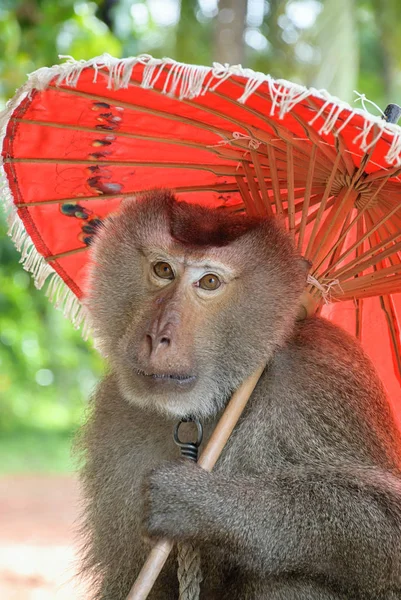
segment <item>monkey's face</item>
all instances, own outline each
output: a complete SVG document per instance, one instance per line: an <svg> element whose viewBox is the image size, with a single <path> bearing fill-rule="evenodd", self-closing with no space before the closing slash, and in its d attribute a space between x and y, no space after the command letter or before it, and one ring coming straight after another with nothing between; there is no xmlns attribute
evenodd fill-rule
<svg viewBox="0 0 401 600"><path fill-rule="evenodd" d="M305 279L305 273L285 234L275 226L243 218L224 217L219 213L177 202L167 192L155 192L140 202L126 204L119 215L109 220L96 241L89 303L95 334L118 379L121 391L129 402L173 416L210 416L220 410L231 393L251 371L268 361L277 346L281 344L292 326ZM212 246L214 235L220 236ZM222 237L225 245L217 245ZM266 244L266 234L271 240Z"/></svg>

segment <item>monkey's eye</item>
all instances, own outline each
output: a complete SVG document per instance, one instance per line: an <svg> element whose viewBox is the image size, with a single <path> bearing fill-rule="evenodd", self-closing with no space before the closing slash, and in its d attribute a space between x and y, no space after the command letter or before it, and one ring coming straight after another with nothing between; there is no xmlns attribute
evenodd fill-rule
<svg viewBox="0 0 401 600"><path fill-rule="evenodd" d="M205 290L206 290L210 291L215 290L220 287L221 283L220 279L214 274L207 274L200 279L198 283L199 287Z"/></svg>
<svg viewBox="0 0 401 600"><path fill-rule="evenodd" d="M170 279L170 280L174 279L174 273L171 266L166 262L158 262L153 266L153 270L156 275L161 278L166 279Z"/></svg>

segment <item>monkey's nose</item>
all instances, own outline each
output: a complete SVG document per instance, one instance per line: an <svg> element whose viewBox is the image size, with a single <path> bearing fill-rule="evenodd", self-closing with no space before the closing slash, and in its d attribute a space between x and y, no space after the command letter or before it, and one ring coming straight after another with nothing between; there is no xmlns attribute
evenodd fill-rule
<svg viewBox="0 0 401 600"><path fill-rule="evenodd" d="M171 333L167 330L162 331L154 333L147 333L146 338L147 342L150 356L160 352L167 349L171 344Z"/></svg>

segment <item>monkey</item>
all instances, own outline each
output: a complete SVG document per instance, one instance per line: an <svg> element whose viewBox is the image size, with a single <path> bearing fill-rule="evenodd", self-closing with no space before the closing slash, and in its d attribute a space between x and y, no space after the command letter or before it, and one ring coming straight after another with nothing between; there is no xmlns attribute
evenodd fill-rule
<svg viewBox="0 0 401 600"><path fill-rule="evenodd" d="M160 538L192 543L199 549L202 565L201 600L391 600L401 597L401 439L383 385L356 338L316 314L302 320L296 318L310 265L296 251L291 237L275 220L230 213L178 200L170 190L158 189L124 201L119 211L105 220L92 242L92 264L86 297L94 337L107 362L107 371L92 398L90 416L77 441L85 460L81 478L85 498L83 572L90 575L92 599L100 600L125 600L154 541ZM200 418L207 441L234 390L261 364L266 367L213 472L205 472L195 463L180 458L172 437L174 423L185 417ZM149 597L154 600L170 600L178 596L175 553L171 554Z"/></svg>

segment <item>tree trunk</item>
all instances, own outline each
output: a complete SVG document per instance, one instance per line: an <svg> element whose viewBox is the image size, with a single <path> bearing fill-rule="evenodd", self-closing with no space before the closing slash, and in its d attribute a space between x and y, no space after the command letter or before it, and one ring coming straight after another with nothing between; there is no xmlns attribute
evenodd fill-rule
<svg viewBox="0 0 401 600"><path fill-rule="evenodd" d="M227 63L232 64L243 64L245 52L244 36L247 8L247 0L219 0L219 12L215 19L215 34L214 41L213 60L223 64Z"/></svg>

